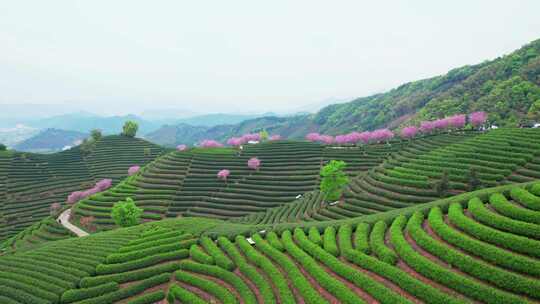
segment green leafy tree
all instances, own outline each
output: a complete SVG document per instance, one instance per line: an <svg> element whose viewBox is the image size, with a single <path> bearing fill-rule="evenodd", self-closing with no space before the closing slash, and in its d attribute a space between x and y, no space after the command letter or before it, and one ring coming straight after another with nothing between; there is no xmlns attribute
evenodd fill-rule
<svg viewBox="0 0 540 304"><path fill-rule="evenodd" d="M128 197L125 201L120 201L114 204L111 212L111 216L117 225L123 227L128 227L133 226L138 224L143 211L143 209L137 207L135 203L132 199Z"/></svg>
<svg viewBox="0 0 540 304"><path fill-rule="evenodd" d="M269 135L267 131L265 130L263 130L259 132L260 140L262 141L266 141L268 139Z"/></svg>
<svg viewBox="0 0 540 304"><path fill-rule="evenodd" d="M126 121L123 127L122 135L130 137L135 137L136 134L138 130L138 124L134 121Z"/></svg>
<svg viewBox="0 0 540 304"><path fill-rule="evenodd" d="M4 144L0 143L0 151L6 151L7 149L7 148Z"/></svg>
<svg viewBox="0 0 540 304"><path fill-rule="evenodd" d="M448 172L445 170L442 175L440 180L436 183L435 188L436 191L438 195L442 197L442 196L446 195L447 192L449 188L449 181Z"/></svg>
<svg viewBox="0 0 540 304"><path fill-rule="evenodd" d="M93 129L91 132L91 138L95 141L97 141L101 139L102 138L102 134L101 130L97 129Z"/></svg>
<svg viewBox="0 0 540 304"><path fill-rule="evenodd" d="M344 170L346 167L346 163L342 161L331 160L328 164L321 168L320 174L322 178L320 185L320 189L325 195L325 199L331 201L337 200L341 198L344 186L348 184L349 180L347 175L345 174Z"/></svg>
<svg viewBox="0 0 540 304"><path fill-rule="evenodd" d="M478 176L477 169L473 167L469 169L468 183L470 192L471 191L473 191L479 188L482 184Z"/></svg>

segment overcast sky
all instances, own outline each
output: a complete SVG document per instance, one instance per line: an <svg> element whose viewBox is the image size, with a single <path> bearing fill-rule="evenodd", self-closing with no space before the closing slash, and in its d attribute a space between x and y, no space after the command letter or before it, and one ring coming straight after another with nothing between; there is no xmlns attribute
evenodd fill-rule
<svg viewBox="0 0 540 304"><path fill-rule="evenodd" d="M389 89L405 82L442 74L453 68L468 64L473 64L508 53L535 39L540 38L540 1L465 0L443 1L424 0L382 1L250 0L180 1L93 0L89 1L61 0L9 1L0 1L0 103L36 103L51 104L66 103L99 113L136 113L146 109L183 108L199 112L276 111L299 108L325 99L363 96Z"/></svg>

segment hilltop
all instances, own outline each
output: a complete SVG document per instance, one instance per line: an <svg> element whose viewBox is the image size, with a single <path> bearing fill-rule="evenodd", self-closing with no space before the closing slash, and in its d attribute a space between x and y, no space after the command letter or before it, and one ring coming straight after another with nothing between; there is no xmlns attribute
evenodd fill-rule
<svg viewBox="0 0 540 304"><path fill-rule="evenodd" d="M540 40L536 40L511 53L479 64L465 66L454 69L443 75L421 80L409 82L387 92L370 96L358 98L346 103L330 105L311 115L302 115L284 118L270 117L257 118L233 125L221 125L205 130L196 129L192 134L190 129L181 124L177 127L165 127L151 133L147 137L150 141L173 146L177 144L196 142L206 138L223 140L229 137L241 135L246 131L260 130L265 129L272 133L281 135L288 138L301 138L310 132L326 133L331 135L357 130L371 130L383 127L394 128L406 122L445 117L453 114L476 111L485 111L490 113L489 121L497 125L512 126L540 119Z"/></svg>

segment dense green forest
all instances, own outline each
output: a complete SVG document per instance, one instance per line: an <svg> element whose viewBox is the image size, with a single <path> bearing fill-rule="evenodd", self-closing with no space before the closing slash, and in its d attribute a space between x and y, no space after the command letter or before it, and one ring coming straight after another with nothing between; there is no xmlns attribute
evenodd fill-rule
<svg viewBox="0 0 540 304"><path fill-rule="evenodd" d="M334 133L358 129L372 129L383 126L395 127L407 120L419 120L439 118L454 114L482 110L490 113L489 121L502 125L515 125L539 118L540 102L540 40L535 41L508 55L478 64L453 69L444 75L408 83L386 93L357 99L349 103L328 106L315 115L314 119L323 132Z"/></svg>

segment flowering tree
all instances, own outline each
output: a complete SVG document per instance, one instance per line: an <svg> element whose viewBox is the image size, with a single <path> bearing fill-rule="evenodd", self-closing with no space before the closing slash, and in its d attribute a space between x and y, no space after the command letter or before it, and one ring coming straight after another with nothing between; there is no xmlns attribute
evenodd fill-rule
<svg viewBox="0 0 540 304"><path fill-rule="evenodd" d="M140 170L140 166L134 165L136 166L131 166L128 170L128 175L131 176L135 175Z"/></svg>
<svg viewBox="0 0 540 304"><path fill-rule="evenodd" d="M305 136L305 139L312 142L319 141L321 135L318 133L312 132L314 133L310 133Z"/></svg>
<svg viewBox="0 0 540 304"><path fill-rule="evenodd" d="M360 140L361 141L365 144L368 144L370 141L372 137L371 134L372 133L368 131L364 131L358 135Z"/></svg>
<svg viewBox="0 0 540 304"><path fill-rule="evenodd" d="M112 186L112 180L110 179L104 179L98 182L97 182L93 188L88 189L84 191L77 191L73 192L69 195L67 199L67 203L72 205L81 200L85 198L108 189Z"/></svg>
<svg viewBox="0 0 540 304"><path fill-rule="evenodd" d="M109 189L112 185L112 179L103 179L95 184L95 188L99 191L96 192L106 191L105 190Z"/></svg>
<svg viewBox="0 0 540 304"><path fill-rule="evenodd" d="M223 147L223 144L220 143L214 140L211 140L207 139L200 142L200 147L205 148L212 148Z"/></svg>
<svg viewBox="0 0 540 304"><path fill-rule="evenodd" d="M401 137L404 139L409 139L415 137L419 130L417 127L413 126L409 126L404 128L401 130Z"/></svg>
<svg viewBox="0 0 540 304"><path fill-rule="evenodd" d="M220 170L217 174L217 178L226 182L229 175L230 175L230 171L227 169L224 169Z"/></svg>
<svg viewBox="0 0 540 304"><path fill-rule="evenodd" d="M459 115L454 115L448 118L450 127L457 129L461 129L465 126L466 122L466 115L462 114L457 114Z"/></svg>
<svg viewBox="0 0 540 304"><path fill-rule="evenodd" d="M342 145L345 144L350 143L350 137L347 135L338 135L336 136L335 137L335 141L338 145Z"/></svg>
<svg viewBox="0 0 540 304"><path fill-rule="evenodd" d="M176 149L176 150L181 152L187 150L187 146L185 144L181 144L177 146Z"/></svg>
<svg viewBox="0 0 540 304"><path fill-rule="evenodd" d="M432 133L435 128L435 126L434 122L430 121L422 121L420 125L420 131L423 133L427 134Z"/></svg>
<svg viewBox="0 0 540 304"><path fill-rule="evenodd" d="M478 127L483 125L487 120L487 113L482 111L477 111L479 112L474 112L470 114L469 113L469 118L470 122L473 127Z"/></svg>
<svg viewBox="0 0 540 304"><path fill-rule="evenodd" d="M318 141L324 144L329 145L333 143L334 142L334 138L332 136L328 135L321 135Z"/></svg>
<svg viewBox="0 0 540 304"><path fill-rule="evenodd" d="M269 137L269 141L278 141L282 139L282 137L278 134L274 134L276 135L273 135Z"/></svg>
<svg viewBox="0 0 540 304"><path fill-rule="evenodd" d="M75 191L70 194L67 199L67 203L72 205L73 204L74 204L83 198L82 194L84 193L80 191Z"/></svg>
<svg viewBox="0 0 540 304"><path fill-rule="evenodd" d="M50 215L53 216L54 216L59 212L61 208L61 204L59 203L52 203L50 206Z"/></svg>
<svg viewBox="0 0 540 304"><path fill-rule="evenodd" d="M448 118L445 118L436 120L434 122L433 121L435 129L442 130L447 129L450 125L450 119Z"/></svg>
<svg viewBox="0 0 540 304"><path fill-rule="evenodd" d="M241 137L244 142L246 143L250 141L260 141L261 139L261 137L259 133L252 133L248 134L245 134Z"/></svg>
<svg viewBox="0 0 540 304"><path fill-rule="evenodd" d="M249 168L255 170L259 170L261 163L261 162L258 158L254 157L248 160L247 164Z"/></svg>
<svg viewBox="0 0 540 304"><path fill-rule="evenodd" d="M376 142L380 142L387 141L394 137L394 133L388 129L379 129L372 132L371 133L371 138Z"/></svg>
<svg viewBox="0 0 540 304"><path fill-rule="evenodd" d="M241 137L233 137L227 140L227 144L233 146L237 147L240 146L245 143L244 139Z"/></svg>

